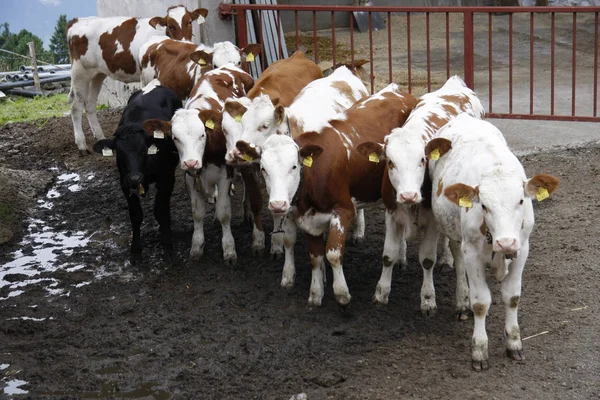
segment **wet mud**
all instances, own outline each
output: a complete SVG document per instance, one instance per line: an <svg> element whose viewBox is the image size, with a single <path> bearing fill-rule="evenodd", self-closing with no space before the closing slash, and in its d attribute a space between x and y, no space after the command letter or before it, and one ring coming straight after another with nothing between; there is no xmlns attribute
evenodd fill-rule
<svg viewBox="0 0 600 400"><path fill-rule="evenodd" d="M599 301L598 297L600 192L600 148L594 146L521 156L528 175L550 172L563 180L553 198L535 205L536 225L532 236L530 257L525 269L519 316L525 359L519 363L506 358L503 335L504 313L497 282L488 275L493 301L488 320L490 371L478 373L471 370L470 349L473 319L457 322L454 311L454 270L436 267L434 275L438 310L434 317L422 317L418 306L421 277L416 244L408 245L408 265L405 271L394 271L389 305L376 307L370 303L380 274L384 227L382 207L366 210L366 239L361 245L348 244L343 267L353 300L346 312L339 309L332 294L330 269L322 308L306 308L311 276L304 236L300 231L296 251L297 279L294 288L284 291L279 285L283 261L251 255L251 228L243 224L241 179L236 179L232 223L238 258L236 267L224 266L221 251L221 229L211 204L205 226L205 256L200 262L189 262L188 255L193 227L188 196L179 171L172 201L174 259L165 259L152 211L153 189L143 203L145 218L142 228L143 260L133 264L129 258L130 229L126 203L119 188L115 159L94 155L79 158L74 144L70 118L54 118L42 127L34 124L11 124L0 127L0 135L9 137L30 155L1 153L0 164L12 169L46 171L55 177L48 191L42 193L23 222L21 235L0 249L0 398L65 399L129 398L150 399L285 399L302 392L310 399L335 399L562 398L585 399L600 397ZM112 132L120 118L117 111L102 111L99 117L106 133ZM264 220L267 230L273 226L265 211Z"/></svg>

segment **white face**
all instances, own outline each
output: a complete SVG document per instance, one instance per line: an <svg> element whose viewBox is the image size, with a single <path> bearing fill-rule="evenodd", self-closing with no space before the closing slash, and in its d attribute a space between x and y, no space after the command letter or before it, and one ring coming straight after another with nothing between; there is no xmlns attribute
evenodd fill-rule
<svg viewBox="0 0 600 400"><path fill-rule="evenodd" d="M212 61L214 68L218 68L225 65L230 64L240 67L241 63L241 56L240 49L232 43L228 41L224 42L215 43L213 47L213 57Z"/></svg>
<svg viewBox="0 0 600 400"><path fill-rule="evenodd" d="M171 134L179 154L180 160L180 167L184 170L194 171L202 168L202 160L206 144L206 134L204 125L201 120L197 109L189 109L191 110L179 109L175 114L172 120Z"/></svg>
<svg viewBox="0 0 600 400"><path fill-rule="evenodd" d="M253 143L257 145L262 146L267 138L276 134L278 130L285 122L278 125L278 121L275 121L274 116L275 108L269 96L265 95L261 95L254 99L242 119L243 131L241 139L249 143Z"/></svg>
<svg viewBox="0 0 600 400"><path fill-rule="evenodd" d="M240 152L236 149L236 143L241 139L243 130L242 122L237 120L226 111L223 113L222 126L222 130L226 140L226 146L227 150L226 157L226 162L230 163L236 161L236 154ZM235 99L235 101L241 104L246 108L250 106L251 100L246 97ZM227 102L232 101L229 98Z"/></svg>
<svg viewBox="0 0 600 400"><path fill-rule="evenodd" d="M472 205L476 207L481 207L487 227L492 236L493 251L504 253L513 253L519 250L521 246L521 229L523 225L526 211L532 207L531 198L525 195L523 176L517 173L509 174L503 171L496 170L488 174L483 175L479 187L479 202Z"/></svg>
<svg viewBox="0 0 600 400"><path fill-rule="evenodd" d="M179 26L179 27L183 27L183 18L187 11L187 9L183 6L177 6L170 10L169 10L167 16L175 20Z"/></svg>
<svg viewBox="0 0 600 400"><path fill-rule="evenodd" d="M423 140L411 138L402 134L402 128L396 128L392 132L386 139L386 145L385 149L388 166L388 172L391 183L396 191L396 200L398 203L411 204L422 202L421 187L424 181L426 166L425 145Z"/></svg>
<svg viewBox="0 0 600 400"><path fill-rule="evenodd" d="M301 167L298 152L298 147L294 141L288 136L277 135L270 138L266 141L262 147L262 154L260 163L261 167L261 171L265 181L267 191L269 194L269 208L273 213L282 214L289 212L292 200L296 192L299 188Z"/></svg>

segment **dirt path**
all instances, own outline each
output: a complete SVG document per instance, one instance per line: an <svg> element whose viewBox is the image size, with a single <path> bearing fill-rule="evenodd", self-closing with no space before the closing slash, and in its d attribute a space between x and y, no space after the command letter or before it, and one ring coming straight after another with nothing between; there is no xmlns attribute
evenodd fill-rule
<svg viewBox="0 0 600 400"><path fill-rule="evenodd" d="M366 242L360 247L349 245L344 268L353 299L348 313L340 312L332 296L330 271L322 309L306 310L310 275L303 234L297 246L298 277L295 288L286 292L278 286L282 262L250 257L250 229L242 224L241 207L234 207L233 223L239 259L236 268L225 267L221 261L220 228L208 218L204 259L198 264L187 263L192 227L188 197L179 178L172 203L176 260L170 264L163 262L154 220L148 216L143 226L144 263L132 266L128 260L129 225L125 203L118 188L115 160L94 156L78 158L72 142L70 118L51 119L43 128L22 124L0 127L0 134L9 134L36 158L30 159L3 154L0 163L15 169L48 170L57 177L49 194L41 197L22 244L1 247L0 260L0 388L17 398L50 399L60 398L229 399L286 399L303 391L309 399L492 398L503 399L528 398L590 399L600 397L599 302L598 298L600 210L597 200L600 188L599 147L526 156L523 161L529 176L542 171L560 176L562 183L553 199L535 205L537 222L532 238L531 254L525 271L520 323L523 338L545 332L524 342L526 360L520 364L505 358L502 333L504 315L497 284L489 277L494 301L487 324L490 341L490 370L482 374L471 371L469 351L472 321L456 323L453 313L454 271L436 270L438 313L429 320L419 313L420 269L415 245L409 245L407 271L395 271L389 306L376 308L370 301L379 276L383 236L383 211L379 208L368 211ZM46 261L5 271L16 250L23 257L45 257ZM118 120L118 112L101 112L102 128L111 133ZM151 202L145 201L145 214L151 216ZM239 191L232 204L241 204Z"/></svg>

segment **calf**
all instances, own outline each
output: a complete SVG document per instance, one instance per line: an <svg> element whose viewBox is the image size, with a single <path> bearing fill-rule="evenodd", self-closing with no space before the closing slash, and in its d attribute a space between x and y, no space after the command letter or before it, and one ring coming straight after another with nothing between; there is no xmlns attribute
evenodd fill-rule
<svg viewBox="0 0 600 400"><path fill-rule="evenodd" d="M188 97L192 89L205 71L230 64L243 68L247 64L246 60L251 59L260 53L262 46L255 44L248 44L244 49L240 49L229 41L216 43L212 48L202 44L198 45L191 42L175 40L164 37L158 37L154 40L150 40L142 46L140 53L141 81L144 86L157 77L162 85L171 89L183 100Z"/></svg>
<svg viewBox="0 0 600 400"><path fill-rule="evenodd" d="M259 98L286 107L290 106L295 97L310 83L315 80L323 77L321 70L314 62L307 58L303 52L297 50L291 57L277 61L269 66L261 75L254 85L253 89L249 91L247 97L254 102ZM254 225L253 229L264 237L261 217L262 209L262 200L259 185L252 167L245 163L241 165L231 154L241 136L236 136L237 128L232 126L232 129L224 129L228 145L227 161L239 169L244 180L245 193L249 194L250 209L252 217L244 217L252 220ZM242 125L242 119L246 109L240 102L229 102L225 106L226 110L234 116L234 120L229 126L237 124ZM271 239L271 256L277 258L283 254L283 244L280 235L273 235ZM254 248L254 252L258 254L263 250Z"/></svg>
<svg viewBox="0 0 600 400"><path fill-rule="evenodd" d="M72 78L69 99L74 130L75 142L81 154L87 154L86 140L82 128L82 114L84 105L92 132L97 139L104 139L104 134L98 121L96 111L97 99L103 82L106 77L128 83L140 81L140 70L138 57L140 48L144 43L156 36L167 36L174 39L183 39L190 40L192 36L192 22L196 19L199 23L203 22L208 10L200 8L190 12L183 5L168 8L166 17L143 18L119 17L98 18L93 17L74 19L67 24L67 38L72 67L71 74Z"/></svg>
<svg viewBox="0 0 600 400"><path fill-rule="evenodd" d="M168 252L172 248L171 237L170 199L175 179L174 174L178 161L175 145L172 140L156 140L146 131L147 125L145 121L151 118L158 118L169 121L177 109L182 108L182 103L170 89L159 86L137 91L130 97L113 138L100 140L93 147L96 152L110 155L115 152L121 187L127 202L132 229L131 254L141 254L142 246L140 232L140 227L143 220L143 213L139 197L144 197L151 183L155 183L157 191L155 198L154 215L159 224L162 244Z"/></svg>
<svg viewBox="0 0 600 400"><path fill-rule="evenodd" d="M472 343L472 365L475 370L488 369L488 342L485 325L485 318L491 303L491 295L486 282L485 264L491 265L496 277L501 283L501 291L506 315L505 330L507 355L516 360L522 360L522 345L517 318L517 310L520 299L522 272L529 253L529 239L534 223L532 198L536 197L539 202L549 196L558 186L560 180L550 175L541 174L528 179L521 164L508 147L503 135L491 124L466 114L461 114L439 131L436 136L428 145L426 151L428 155L437 149L441 157L437 161L430 157L429 172L434 188L438 188L432 200L432 208L440 230L449 237L455 265L466 269L470 288L470 305L474 315L474 329Z"/></svg>
<svg viewBox="0 0 600 400"><path fill-rule="evenodd" d="M419 230L424 230L425 234L419 253L419 259L423 272L423 282L421 290L421 310L424 315L433 315L437 309L433 279L433 268L436 263L436 254L438 237L435 228L429 229L429 224L435 224L428 201L423 202L421 191L426 173L425 146L441 127L460 113L466 113L481 119L484 114L484 109L474 92L466 86L458 76L452 76L439 90L423 95L403 127L394 129L384 140L384 145L372 142L366 143L359 147L363 155L376 162L385 159L385 170L381 188L383 198L387 211L385 215L386 227L382 273L373 298L374 303L387 304L391 286L392 273L395 263L406 266L406 238L415 239ZM459 319L467 318L468 302L468 286L464 271L459 268L455 269L457 275L456 306ZM440 263L452 265L447 239L444 239L444 255ZM430 193L431 187L429 181L422 190Z"/></svg>
<svg viewBox="0 0 600 400"><path fill-rule="evenodd" d="M194 231L190 253L190 258L197 259L203 255L204 245L204 237L203 220L206 213L206 200L213 196L215 187L218 189L216 205L216 214L222 226L223 236L222 240L223 256L226 263L235 264L237 257L234 239L231 232L231 206L229 194L233 175L232 168L225 165L225 138L221 128L222 114L224 101L230 97L242 97L252 88L253 80L251 76L235 66L228 65L205 73L192 91L184 108L177 111L170 122L155 120L149 120L150 130L156 134L172 137L180 157L180 168L185 171L185 179L191 199L194 224ZM253 231L253 246L264 246L264 236L258 238Z"/></svg>
<svg viewBox="0 0 600 400"><path fill-rule="evenodd" d="M250 145L242 141L238 142L238 149L251 157L260 157L260 163L269 196L272 212L286 217L283 224L286 258L283 270L282 285L294 280L295 270L293 251L296 235L293 217L301 229L307 232L308 249L312 266L312 282L308 301L310 306L320 306L323 299L324 255L333 267L333 289L338 305L347 306L351 299L342 268L342 263L346 236L351 223L358 209L375 204L381 199L381 180L384 172L383 163L375 164L366 160L358 152L355 146L366 140L381 141L394 128L402 125L417 102L410 94L401 91L396 84L391 84L379 92L358 102L320 132L306 132L294 140L284 135L274 135L267 140L262 147ZM326 247L322 236L329 228L329 234Z"/></svg>

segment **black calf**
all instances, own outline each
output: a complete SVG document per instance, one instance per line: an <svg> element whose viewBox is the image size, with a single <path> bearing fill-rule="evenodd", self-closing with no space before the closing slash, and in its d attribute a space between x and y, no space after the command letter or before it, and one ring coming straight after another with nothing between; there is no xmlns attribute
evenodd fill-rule
<svg viewBox="0 0 600 400"><path fill-rule="evenodd" d="M113 138L98 141L94 146L94 151L100 153L109 149L115 152L122 190L126 198L133 232L131 244L131 253L137 254L141 253L142 247L140 233L140 227L143 220L143 213L139 197L144 197L151 183L156 183L157 192L155 198L154 215L159 224L162 245L169 251L172 247L171 236L170 199L174 185L175 177L174 172L178 164L178 153L171 138L156 140L144 128L144 121L154 118L169 121L177 109L182 108L182 103L171 90L160 85L145 94L140 90L132 95L125 109Z"/></svg>

